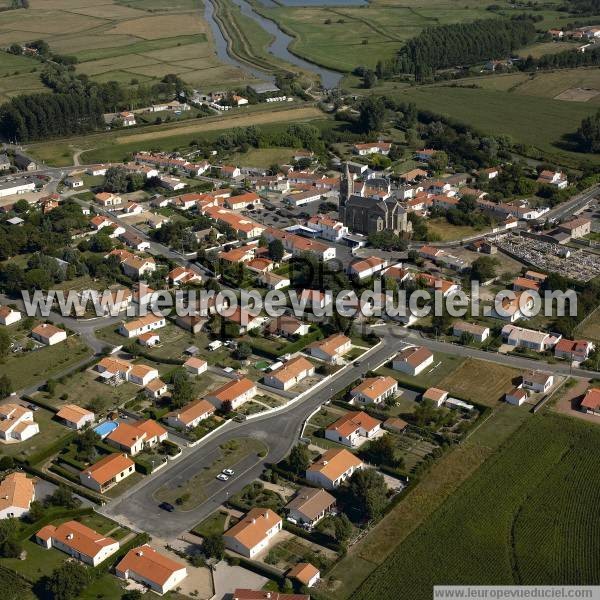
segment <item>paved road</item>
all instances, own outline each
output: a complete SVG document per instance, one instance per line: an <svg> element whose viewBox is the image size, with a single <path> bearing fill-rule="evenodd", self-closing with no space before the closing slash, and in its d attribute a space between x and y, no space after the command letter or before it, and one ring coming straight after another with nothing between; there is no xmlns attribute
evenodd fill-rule
<svg viewBox="0 0 600 600"><path fill-rule="evenodd" d="M359 367L349 365L339 371L329 380L318 386L300 401L278 412L241 423L230 422L217 434L202 444L187 450L185 455L155 475L147 478L118 499L101 509L103 513L138 529L142 529L159 537L172 538L189 529L212 513L218 505L258 477L265 467L265 463L279 462L297 441L304 421L313 411L339 391L351 384L361 375L389 360L406 342L401 338L388 338L362 358ZM207 465L211 464L220 445L232 439L246 438L260 439L269 449L266 458L248 457L240 467L236 467L236 476L226 483L218 482L208 485L205 492L209 498L194 510L178 511L168 514L158 508L158 502L152 495L164 485L172 486L188 479Z"/></svg>

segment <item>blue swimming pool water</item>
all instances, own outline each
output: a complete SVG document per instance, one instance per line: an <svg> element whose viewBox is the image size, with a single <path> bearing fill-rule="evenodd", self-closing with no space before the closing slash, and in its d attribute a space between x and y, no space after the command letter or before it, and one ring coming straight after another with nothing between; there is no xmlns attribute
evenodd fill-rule
<svg viewBox="0 0 600 600"><path fill-rule="evenodd" d="M119 423L115 421L107 421L99 425L94 428L94 432L102 438L106 437L108 435L118 427Z"/></svg>

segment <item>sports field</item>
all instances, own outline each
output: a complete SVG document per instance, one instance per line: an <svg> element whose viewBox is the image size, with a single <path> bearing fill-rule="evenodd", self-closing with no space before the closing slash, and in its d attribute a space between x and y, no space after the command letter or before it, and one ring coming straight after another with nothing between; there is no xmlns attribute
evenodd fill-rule
<svg viewBox="0 0 600 600"><path fill-rule="evenodd" d="M0 12L0 46L43 39L50 45L51 51L74 56L78 59L77 71L100 81L115 80L126 84L132 81L151 82L169 73L177 74L196 87L217 85L231 87L244 82L247 78L240 70L217 60L209 27L203 17L203 3L199 0L170 0L166 3L119 0L30 0L30 9ZM39 67L40 63L32 59L22 59L28 61L27 65L14 66L21 72L21 79L6 81L2 79L4 64L0 68L0 95L10 96L11 90L36 89L33 84L37 77L22 78L24 71ZM18 83L24 83L23 88L13 86ZM37 88L43 88L38 81Z"/></svg>
<svg viewBox="0 0 600 600"><path fill-rule="evenodd" d="M411 600L431 597L433 584L599 584L600 580L596 557L600 548L600 532L595 525L598 486L595 450L600 442L600 430L597 426L552 414L543 414L529 419L505 447L492 457L471 477L426 521L400 544L388 558L351 597L360 600L396 598L398 590L402 589L402 597Z"/></svg>

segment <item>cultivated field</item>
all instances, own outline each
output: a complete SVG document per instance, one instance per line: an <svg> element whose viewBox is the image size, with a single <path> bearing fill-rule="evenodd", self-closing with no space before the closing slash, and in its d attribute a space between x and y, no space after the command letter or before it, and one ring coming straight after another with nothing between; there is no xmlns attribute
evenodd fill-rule
<svg viewBox="0 0 600 600"><path fill-rule="evenodd" d="M203 3L199 0L174 0L167 3L109 0L94 2L90 0L31 0L29 9L0 12L0 48L17 41L22 43L43 38L54 52L74 56L78 59L77 72L86 74L99 81L115 80L123 83L156 81L168 73L176 73L194 86L222 86L230 87L247 82L247 76L240 70L217 60L210 30L203 16ZM12 90L42 89L36 75L24 81L0 81L0 95L10 96ZM41 64L33 59L23 58L29 64L10 67L11 71L29 72ZM5 68L3 64L0 68L0 78ZM24 83L22 87L10 85ZM37 87L32 86L37 79Z"/></svg>
<svg viewBox="0 0 600 600"><path fill-rule="evenodd" d="M589 316L587 320L577 327L576 335L581 336L582 338L591 340L597 343L600 343L600 309L597 309Z"/></svg>
<svg viewBox="0 0 600 600"><path fill-rule="evenodd" d="M433 584L441 582L458 585L487 583L491 585L516 584L599 584L600 578L595 557L600 549L600 534L594 525L598 485L594 454L600 440L600 428L550 413L530 418L503 450L493 457L481 468L425 522L403 541L352 597L361 600L394 596L399 588L406 599L420 599L430 596Z"/></svg>
<svg viewBox="0 0 600 600"><path fill-rule="evenodd" d="M401 100L413 101L422 109L426 109L448 115L488 133L509 135L513 140L539 149L562 160L599 160L598 155L588 154L584 156L561 148L565 136L575 133L583 118L597 111L597 106L590 103L568 102L507 92L492 90L438 86L426 86L401 90L396 92L388 88L387 92Z"/></svg>

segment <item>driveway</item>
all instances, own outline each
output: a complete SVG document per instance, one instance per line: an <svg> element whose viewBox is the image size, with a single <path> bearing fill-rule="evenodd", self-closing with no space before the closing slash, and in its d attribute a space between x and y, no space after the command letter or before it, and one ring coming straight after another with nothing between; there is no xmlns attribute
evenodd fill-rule
<svg viewBox="0 0 600 600"><path fill-rule="evenodd" d="M215 567L213 572L215 592L215 600L221 600L232 593L237 588L242 588L259 590L268 582L267 578L245 569L239 566L230 566L224 561L220 561Z"/></svg>

